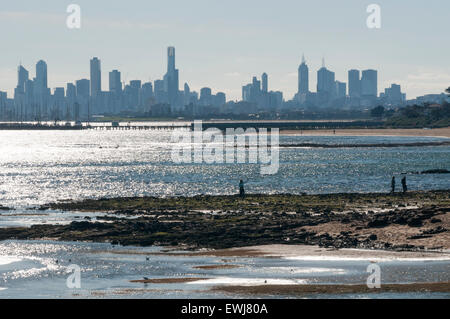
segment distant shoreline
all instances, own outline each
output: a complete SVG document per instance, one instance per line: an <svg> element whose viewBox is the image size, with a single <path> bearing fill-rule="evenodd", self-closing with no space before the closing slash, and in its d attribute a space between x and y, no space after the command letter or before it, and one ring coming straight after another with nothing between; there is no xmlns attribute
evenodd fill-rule
<svg viewBox="0 0 450 319"><path fill-rule="evenodd" d="M333 130L328 129L306 130L281 130L280 134L284 135L299 136L388 136L421 137L431 137L450 138L450 126L445 128L419 129L418 128L410 129L390 128L368 129L339 129Z"/></svg>

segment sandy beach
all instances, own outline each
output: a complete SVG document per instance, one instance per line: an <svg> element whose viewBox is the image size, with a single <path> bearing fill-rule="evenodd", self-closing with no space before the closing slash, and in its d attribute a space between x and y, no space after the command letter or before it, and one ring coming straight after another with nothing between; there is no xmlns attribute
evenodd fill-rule
<svg viewBox="0 0 450 319"><path fill-rule="evenodd" d="M331 130L281 130L279 134L285 135L289 135L296 136L300 135L309 136L329 136L333 135L340 136L409 136L420 137L418 136L427 137L437 137L450 138L450 126L445 128L421 129L336 129L335 131Z"/></svg>

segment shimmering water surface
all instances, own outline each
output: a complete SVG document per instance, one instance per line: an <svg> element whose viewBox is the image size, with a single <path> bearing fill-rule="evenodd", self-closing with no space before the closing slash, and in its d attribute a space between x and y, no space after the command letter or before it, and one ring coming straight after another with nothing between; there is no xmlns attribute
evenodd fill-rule
<svg viewBox="0 0 450 319"><path fill-rule="evenodd" d="M255 284L365 284L369 274L365 271L372 260L325 259L321 260L270 258L246 258L150 255L160 251L160 247L143 248L111 246L110 244L39 241L5 241L0 243L0 298L123 298L207 298L226 297L238 298L244 296L224 294L210 291L213 286L232 284L242 285ZM388 258L377 262L382 270L382 283L429 282L446 281L450 280L450 264L448 260L425 260L403 261ZM421 297L450 298L450 293L426 293L382 294L378 293L367 295L348 295L304 296L309 297L365 297L378 298ZM186 283L164 284L151 284L133 283L129 281L144 278L209 278L209 280ZM71 273L68 266L74 264L81 267L81 289L67 288L66 281ZM202 270L194 267L201 265L220 265L225 263L239 266L239 268ZM283 298L288 296L269 296L263 296Z"/></svg>
<svg viewBox="0 0 450 319"><path fill-rule="evenodd" d="M51 202L57 200L102 197L152 195L163 196L209 194L236 194L239 178L248 179L247 192L256 193L284 193L383 192L389 190L391 175L440 168L450 169L450 147L343 148L335 149L309 148L280 148L280 169L276 175L260 175L260 164L175 164L171 157L172 144L170 131L103 131L86 130L82 131L0 131L0 204L20 208ZM280 143L325 143L329 144L356 143L379 143L439 141L444 139L421 137L380 137L280 136ZM450 185L450 174L415 175L408 175L408 189L448 189Z"/></svg>
<svg viewBox="0 0 450 319"><path fill-rule="evenodd" d="M15 209L0 211L0 227L25 226L42 223L67 223L87 217L95 219L99 214L52 211L36 211L33 207L58 200L143 195L169 196L207 194L236 194L239 178L247 179L247 193L287 193L384 192L389 190L391 175L440 168L450 169L450 147L344 148L333 149L311 148L280 148L280 167L277 174L264 176L260 174L260 164L174 164L171 158L171 131L86 131L0 131L0 204ZM0 298L85 297L138 297L161 298L198 297L239 297L210 292L209 287L218 284L256 284L266 281L270 284L281 283L365 283L368 260L302 260L275 258L234 258L225 261L241 266L235 269L198 270L192 267L199 265L224 263L219 257L153 256L145 260L146 253L160 251L160 247L140 248L112 246L108 244L35 241L2 241L0 245ZM450 281L449 261L403 261L390 260L381 262L385 283ZM398 143L440 141L444 138L410 137L386 137L280 136L280 143L312 143L343 144ZM413 190L450 189L450 174L409 174L408 187ZM203 283L147 285L129 283L134 279L141 279L145 276L150 278L181 277L208 277L211 281ZM66 287L67 267L71 264L78 264L82 270L82 288L74 290ZM449 294L376 294L369 297L439 297L450 298ZM116 254L115 250L128 250L127 254ZM347 297L367 297L362 294Z"/></svg>

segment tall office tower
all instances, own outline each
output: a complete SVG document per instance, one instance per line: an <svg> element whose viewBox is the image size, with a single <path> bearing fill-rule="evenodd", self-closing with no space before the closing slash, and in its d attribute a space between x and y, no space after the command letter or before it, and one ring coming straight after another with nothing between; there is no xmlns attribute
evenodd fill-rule
<svg viewBox="0 0 450 319"><path fill-rule="evenodd" d="M121 73L117 70L114 70L109 73L109 91L115 95L116 97L120 95L122 91Z"/></svg>
<svg viewBox="0 0 450 319"><path fill-rule="evenodd" d="M54 97L60 100L64 99L65 95L65 88L63 87L56 87L54 90Z"/></svg>
<svg viewBox="0 0 450 319"><path fill-rule="evenodd" d="M191 95L190 88L187 82L186 84L185 82L184 87L184 93L183 104L185 105L189 105L191 102Z"/></svg>
<svg viewBox="0 0 450 319"><path fill-rule="evenodd" d="M25 82L25 91L27 102L27 103L30 107L32 103L33 103L34 89L34 81L29 79Z"/></svg>
<svg viewBox="0 0 450 319"><path fill-rule="evenodd" d="M335 73L328 70L327 70L325 66L322 66L322 68L318 70L317 75L317 93L327 93L331 95L333 95L335 91Z"/></svg>
<svg viewBox="0 0 450 319"><path fill-rule="evenodd" d="M141 106L148 106L150 103L150 101L153 96L153 86L151 82L145 82L147 83L143 83L141 88L140 95L140 100L139 102Z"/></svg>
<svg viewBox="0 0 450 319"><path fill-rule="evenodd" d="M396 84L391 84L391 87L385 89L384 97L387 103L393 105L398 105L403 103L404 101L404 95L401 91L401 86Z"/></svg>
<svg viewBox="0 0 450 319"><path fill-rule="evenodd" d="M169 104L173 106L177 106L176 104L178 99L179 87L179 74L178 69L175 68L175 47L168 47L167 55L168 59L167 72L164 77L164 88L167 95Z"/></svg>
<svg viewBox="0 0 450 319"><path fill-rule="evenodd" d="M167 98L167 94L164 90L165 86L165 84L164 80L155 80L154 83L154 92L155 98L158 103L166 103L168 102Z"/></svg>
<svg viewBox="0 0 450 319"><path fill-rule="evenodd" d="M302 57L302 62L299 67L298 70L298 93L301 94L308 93L309 91L309 69L305 61L304 54Z"/></svg>
<svg viewBox="0 0 450 319"><path fill-rule="evenodd" d="M348 71L348 93L350 97L360 97L361 95L361 86L360 75L360 71L355 69L353 69Z"/></svg>
<svg viewBox="0 0 450 319"><path fill-rule="evenodd" d="M184 87L184 93L186 94L190 94L190 88L187 82L186 84L185 82Z"/></svg>
<svg viewBox="0 0 450 319"><path fill-rule="evenodd" d="M74 84L72 83L67 83L66 90L66 103L68 108L73 108L73 106L76 101L76 88Z"/></svg>
<svg viewBox="0 0 450 319"><path fill-rule="evenodd" d="M226 97L225 93L221 92L218 92L215 96L214 101L215 99L214 104L215 106L219 106L219 107L224 105L225 103L226 105Z"/></svg>
<svg viewBox="0 0 450 319"><path fill-rule="evenodd" d="M45 61L41 60L37 62L36 67L36 93L39 95L44 95L47 91L48 86L47 79L47 65Z"/></svg>
<svg viewBox="0 0 450 319"><path fill-rule="evenodd" d="M346 84L345 82L335 81L335 90L336 90L335 94L337 98L341 98L346 97Z"/></svg>
<svg viewBox="0 0 450 319"><path fill-rule="evenodd" d="M81 116L89 120L92 113L92 106L89 102L90 88L90 81L87 79L81 79L76 81L76 104L75 108L78 114L74 117L79 120Z"/></svg>
<svg viewBox="0 0 450 319"><path fill-rule="evenodd" d="M268 91L268 75L265 73L263 73L262 76L262 91L265 93L269 92Z"/></svg>
<svg viewBox="0 0 450 319"><path fill-rule="evenodd" d="M362 96L378 97L377 75L377 71L375 70L369 70L371 69L362 71L361 84L361 92Z"/></svg>
<svg viewBox="0 0 450 319"><path fill-rule="evenodd" d="M96 96L101 92L101 61L96 57L94 57L94 58L90 60L90 92L91 96L95 97Z"/></svg>
<svg viewBox="0 0 450 319"><path fill-rule="evenodd" d="M200 104L204 106L208 106L212 104L211 91L211 89L207 87L205 87L200 90Z"/></svg>
<svg viewBox="0 0 450 319"><path fill-rule="evenodd" d="M87 79L81 79L76 81L76 93L77 97L81 97L88 98L89 96L90 88L89 90L90 81Z"/></svg>
<svg viewBox="0 0 450 319"><path fill-rule="evenodd" d="M58 87L54 89L52 110L52 114L54 119L60 119L61 117L65 112L65 88L63 87Z"/></svg>
<svg viewBox="0 0 450 319"><path fill-rule="evenodd" d="M242 100L246 102L250 102L251 96L251 94L252 84L246 84L248 85L242 86Z"/></svg>
<svg viewBox="0 0 450 319"><path fill-rule="evenodd" d="M17 87L18 93L24 93L25 91L25 84L26 82L29 78L29 73L21 64L18 68L18 80Z"/></svg>

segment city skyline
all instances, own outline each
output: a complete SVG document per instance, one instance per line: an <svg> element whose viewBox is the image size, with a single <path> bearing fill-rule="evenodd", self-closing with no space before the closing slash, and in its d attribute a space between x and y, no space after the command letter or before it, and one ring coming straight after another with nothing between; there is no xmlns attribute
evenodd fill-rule
<svg viewBox="0 0 450 319"><path fill-rule="evenodd" d="M240 99L242 89L235 83L244 83L253 76L265 72L270 75L272 89L284 92L288 100L297 93L296 68L301 63L301 54L305 53L310 70L319 70L323 56L336 73L336 80L347 81L346 71L352 68L380 70L379 88L387 87L392 83L399 83L410 98L428 93L440 93L450 80L450 70L444 54L450 47L445 34L448 24L445 13L450 9L447 1L435 1L432 6L413 0L407 4L378 1L382 11L382 28L375 30L368 29L365 23L367 2L349 1L345 7L332 1L325 1L321 4L303 1L284 1L277 5L264 1L230 2L226 4L213 1L176 2L173 6L162 3L149 4L138 0L125 3L116 3L112 6L102 1L95 2L77 1L82 10L82 26L80 30L70 30L65 25L67 2L45 1L38 4L31 2L5 4L0 12L0 27L15 30L15 36L6 33L3 42L6 49L0 62L0 87L11 96L15 87L16 66L21 61L23 65L31 66L39 58L51 62L48 72L49 87L63 87L68 79L87 78L90 72L84 61L95 56L101 57L103 70L120 69L124 71L122 78L127 82L132 79L153 80L161 73L161 48L174 45L181 54L177 62L181 70L179 83L189 82L192 89L197 90L206 86L225 92L230 99ZM316 83L316 73L310 73L310 83ZM103 77L102 90L106 89L107 80Z"/></svg>
<svg viewBox="0 0 450 319"><path fill-rule="evenodd" d="M271 88L268 74L263 72L259 81L257 76L253 76L251 83L242 85L242 97L237 101L227 100L224 91L214 91L209 87L202 87L199 91L191 90L187 81L180 91L179 70L176 66L176 47L168 46L166 59L167 70L163 77L152 81L144 82L138 78L128 81L122 80L121 70L115 69L104 73L109 74L108 89L104 90L102 83L102 61L97 57L91 57L89 64L89 78L71 80L64 86L52 88L48 86L48 65L43 59L36 62L35 77L30 77L30 73L21 63L17 69L17 83L13 97L8 97L5 92L0 91L0 114L2 119L40 120L45 119L89 119L91 115L120 114L124 112L133 113L147 113L153 116L192 116L238 114L266 112L275 112L307 108L320 110L331 108L346 110L362 110L381 105L393 108L413 103L438 102L448 98L443 94L432 94L421 100L407 100L399 84L392 83L381 92L378 88L378 70L369 69L361 70L352 68L348 70L347 82L337 80L334 70L328 68L323 57L321 68L317 70L316 91L310 89L310 71L306 58L302 54L301 63L298 67L297 92L292 99L284 97L283 91L275 91Z"/></svg>
<svg viewBox="0 0 450 319"><path fill-rule="evenodd" d="M290 96L283 95L285 100L290 100L295 99L298 92L318 92L318 86L320 82L320 70L324 68L328 71L332 71L334 77L333 81L346 84L346 95L351 96L350 79L348 72L355 71L359 72L373 70L369 68L359 68L351 67L344 71L348 75L344 78L337 79L335 75L337 72L332 66L328 68L324 64L325 58L321 58L321 66L317 68L317 73L306 61L305 54L302 53L297 69L297 73L291 73L291 86L296 86L296 91ZM41 59L36 62L36 68L40 62L44 62L46 71L45 86L49 88L53 94L53 89L64 87L69 83L75 83L79 80L95 78L94 82L90 81L89 90L94 96L101 91L109 91L111 84L111 79L107 74L111 72L119 72L120 84L122 85L134 81L146 81L145 79L139 78L123 78L124 71L116 68L109 70L102 70L101 65L102 59L96 56L89 58L90 65L87 69L86 75L78 79L69 79L58 86L53 86L47 83L55 83L51 79L52 75L48 75L47 65L46 60ZM29 65L25 66L21 61L15 72L15 78L8 82L16 83L12 89L6 89L0 86L0 91L8 93L8 98L13 98L17 82L22 80L16 78L21 77L20 73L25 71L28 77L32 78ZM153 82L168 76L177 78L172 80L179 83L178 69L174 69L175 61L171 62L168 58L167 63L167 71L162 78L160 74L147 77L147 82ZM378 82L376 95L383 93L384 88L388 88L392 84L400 85L404 92L404 86L400 83L388 83L385 87ZM191 90L199 91L206 86L213 91L226 92L226 89L209 87L206 83L205 86L197 88L189 86ZM242 94L236 97L233 96L229 98L227 93L227 101L242 101ZM443 93L445 89L443 89L439 92L431 91L424 92L421 96L431 94L439 94ZM306 84L300 87L300 76L306 76ZM256 74L262 74L268 76L268 72L262 71ZM164 70L164 62L162 59L161 64L161 70ZM317 85L311 85L312 78L316 81ZM245 84L245 80L238 86L241 93L240 88ZM420 96L406 96L410 99L414 99ZM169 45L168 50L172 47L175 51L175 47ZM249 78L256 77L253 73ZM189 83L188 79L183 83ZM36 71L36 78L39 78ZM276 91L284 92L281 89ZM272 75L271 80L275 79Z"/></svg>

